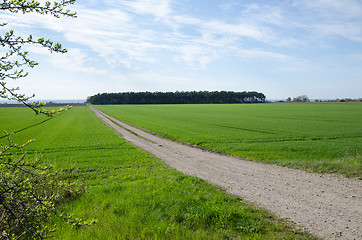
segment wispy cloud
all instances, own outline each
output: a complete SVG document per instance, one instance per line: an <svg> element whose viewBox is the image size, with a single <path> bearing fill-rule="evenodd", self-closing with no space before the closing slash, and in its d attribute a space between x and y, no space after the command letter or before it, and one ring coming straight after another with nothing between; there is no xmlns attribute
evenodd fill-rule
<svg viewBox="0 0 362 240"><path fill-rule="evenodd" d="M131 10L138 14L148 14L152 15L156 17L156 20L160 20L164 18L169 15L172 11L171 6L171 1L169 0L137 0L135 1L118 1L118 3L130 8L129 9Z"/></svg>
<svg viewBox="0 0 362 240"><path fill-rule="evenodd" d="M88 56L85 52L79 49L68 49L68 53L67 54L63 54L59 56L50 58L50 61L55 67L63 69L68 71L75 72L83 72L89 74L105 74L108 72L105 70L99 69L94 67L93 65L89 66L93 59Z"/></svg>
<svg viewBox="0 0 362 240"><path fill-rule="evenodd" d="M303 0L295 3L294 6L298 8L303 17L306 21L306 24L301 24L305 29L319 37L339 37L355 41L362 41L362 5L361 1L351 0L340 1L336 0ZM300 18L301 23L302 18Z"/></svg>
<svg viewBox="0 0 362 240"><path fill-rule="evenodd" d="M249 24L238 23L236 24L229 24L218 20L214 20L208 21L193 17L183 16L175 16L173 19L179 24L189 25L202 33L211 33L215 35L223 36L227 35L232 36L246 37L262 41L268 37L267 33L267 29L263 29L260 27Z"/></svg>
<svg viewBox="0 0 362 240"><path fill-rule="evenodd" d="M99 57L112 67L116 67L120 64L128 68L137 68L139 63L155 63L161 57L169 56L179 64L183 60L188 67L205 69L209 63L218 59L226 54L245 57L250 57L283 59L281 58L287 54L274 52L268 49L258 50L248 47L248 41L255 41L264 44L278 45L283 44L294 44L296 39L288 37L280 36L280 33L271 28L270 24L283 25L286 21L281 8L255 4L242 6L242 15L239 20L229 22L219 19L208 20L197 16L191 16L178 13L177 9L172 9L172 0L150 0L122 1L106 0L106 5L113 8L106 8L94 10L79 6L75 9L78 13L78 19L54 19L50 17L44 21L44 16L32 15L27 15L25 22L31 26L50 29L56 32L64 33L66 40L82 47L90 48ZM332 31L323 27L324 31ZM21 23L14 18L15 23ZM254 20L245 20L246 17ZM161 56L163 51L166 56ZM265 25L266 21L269 25Z"/></svg>
<svg viewBox="0 0 362 240"><path fill-rule="evenodd" d="M26 49L32 53L34 53L48 56L48 62L52 64L56 68L72 72L81 72L89 74L106 74L107 71L97 68L95 68L92 64L94 61L85 51L80 49L74 48L67 49L67 54L51 54L48 50L38 46L30 46Z"/></svg>
<svg viewBox="0 0 362 240"><path fill-rule="evenodd" d="M338 16L338 19L352 19L357 18L361 19L362 3L357 0L346 0L342 1L336 0L301 0L295 2L294 5L306 11L318 13L319 17L326 18L333 18Z"/></svg>
<svg viewBox="0 0 362 240"><path fill-rule="evenodd" d="M203 46L199 44L194 44L192 45L183 45L178 47L178 52L181 54L176 56L174 59L177 62L185 62L188 68L197 69L206 69L207 65L211 62L219 57L216 52L215 50L210 49L206 46Z"/></svg>

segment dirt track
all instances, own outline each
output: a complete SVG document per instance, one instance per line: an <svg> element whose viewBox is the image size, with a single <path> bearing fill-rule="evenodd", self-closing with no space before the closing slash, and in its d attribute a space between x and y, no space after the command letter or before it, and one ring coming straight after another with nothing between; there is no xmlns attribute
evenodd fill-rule
<svg viewBox="0 0 362 240"><path fill-rule="evenodd" d="M124 136L126 140L158 157L172 167L184 173L198 177L225 188L230 193L241 196L246 200L257 204L269 210L282 218L287 218L301 226L306 230L317 236L329 239L362 239L362 181L347 179L341 176L314 174L292 169L246 161L236 157L226 156L206 151L168 140L163 139L142 131L123 122L107 115L94 108L90 107L102 120Z"/></svg>

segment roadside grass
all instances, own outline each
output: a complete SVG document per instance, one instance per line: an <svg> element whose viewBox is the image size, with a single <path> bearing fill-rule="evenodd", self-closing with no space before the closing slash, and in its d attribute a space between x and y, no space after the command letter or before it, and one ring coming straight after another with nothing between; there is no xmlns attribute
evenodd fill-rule
<svg viewBox="0 0 362 240"><path fill-rule="evenodd" d="M206 104L204 105L99 105L95 107L123 120L180 141L187 142L200 147L249 159L317 172L343 174L349 177L362 177L362 104L230 104L220 105Z"/></svg>
<svg viewBox="0 0 362 240"><path fill-rule="evenodd" d="M101 122L87 107L75 107L69 111L60 114L50 120L18 132L14 137L17 142L27 141L31 137L37 141L27 147L30 158L34 154L40 154L64 172L63 177L65 181L75 181L80 185L84 184L85 193L78 198L60 205L58 209L72 215L76 218L89 219L96 219L97 223L82 227L73 227L54 215L49 225L57 224L57 228L53 235L53 239L239 239L315 239L307 233L296 230L286 223L273 217L270 213L256 208L242 201L239 197L228 195L221 189L194 177L185 175L171 168L151 155L129 144ZM20 108L15 111L25 112L30 110L24 108ZM2 127L8 124L1 119L0 123ZM17 122L17 114L13 120ZM9 117L6 121L11 121Z"/></svg>

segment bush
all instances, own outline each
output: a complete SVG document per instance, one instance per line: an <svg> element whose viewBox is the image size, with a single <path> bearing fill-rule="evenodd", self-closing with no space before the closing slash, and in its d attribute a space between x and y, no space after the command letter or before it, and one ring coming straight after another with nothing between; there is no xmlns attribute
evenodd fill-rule
<svg viewBox="0 0 362 240"><path fill-rule="evenodd" d="M52 229L47 228L44 224L55 210L55 204L68 199L73 198L80 193L75 191L74 185L60 180L60 174L56 171L54 167L44 165L39 163L40 158L36 157L28 160L26 151L24 153L24 147L32 142L31 140L24 144L19 146L13 142L13 135L5 133L8 140L8 145L1 144L0 159L0 239L38 239L46 238Z"/></svg>

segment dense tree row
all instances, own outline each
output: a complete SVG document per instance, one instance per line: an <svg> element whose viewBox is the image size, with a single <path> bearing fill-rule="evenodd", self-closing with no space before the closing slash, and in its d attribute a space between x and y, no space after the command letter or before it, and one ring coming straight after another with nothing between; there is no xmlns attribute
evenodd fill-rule
<svg viewBox="0 0 362 240"><path fill-rule="evenodd" d="M188 92L180 91L182 92L176 91L178 92L134 92L112 93L106 93L94 95L87 98L87 102L93 104L201 104L214 103L218 104L229 103L264 103L266 98L264 94L256 92L244 92L222 91L194 91Z"/></svg>
<svg viewBox="0 0 362 240"><path fill-rule="evenodd" d="M309 98L305 95L300 95L302 96L298 96L292 99L289 97L287 98L286 102L310 102Z"/></svg>

